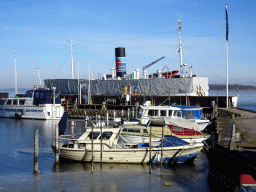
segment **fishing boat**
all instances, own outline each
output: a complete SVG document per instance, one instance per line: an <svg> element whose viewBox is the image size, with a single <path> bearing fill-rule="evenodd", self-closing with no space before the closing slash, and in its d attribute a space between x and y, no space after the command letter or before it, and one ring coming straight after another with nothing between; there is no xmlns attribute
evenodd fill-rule
<svg viewBox="0 0 256 192"><path fill-rule="evenodd" d="M195 130L184 128L175 127L171 125L166 125L164 124L164 120L157 120L151 119L147 125L137 124L127 124L123 126L121 130L121 134L119 139L123 142L131 143L138 142L144 143L149 142L149 133L151 129L153 143L159 144L160 141L162 137L162 135L173 136L177 137L180 139L189 143L201 143L210 137L210 135L195 131Z"/></svg>
<svg viewBox="0 0 256 192"><path fill-rule="evenodd" d="M120 134L120 128L87 128L85 132L77 139L72 139L68 136L62 135L60 139L59 150L59 157L65 159L86 162L96 162L111 163L138 163L143 164L151 162L156 163L160 162L162 157L163 163L182 163L186 161L192 160L196 157L203 147L203 144L201 143L190 144L176 137L170 136L165 136L164 138L158 146L152 146L152 144L150 148L150 143L125 143L118 141ZM56 150L56 145L52 143L52 148L55 153Z"/></svg>
<svg viewBox="0 0 256 192"><path fill-rule="evenodd" d="M52 89L47 89L40 87L36 87L32 90L28 90L25 94L24 97L17 97L17 96L13 98L10 97L6 98L2 98L0 101L0 117L30 119L41 119L45 120L52 119L60 119L62 116L64 112L64 108L61 104L60 93L56 94L55 93L55 87Z"/></svg>

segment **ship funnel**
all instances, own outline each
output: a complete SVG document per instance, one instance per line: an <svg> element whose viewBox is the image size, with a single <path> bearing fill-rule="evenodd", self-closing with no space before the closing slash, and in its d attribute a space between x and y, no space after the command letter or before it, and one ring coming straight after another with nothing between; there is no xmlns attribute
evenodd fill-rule
<svg viewBox="0 0 256 192"><path fill-rule="evenodd" d="M126 64L125 49L124 47L118 47L116 48L115 49L116 65L116 77L125 77L126 75Z"/></svg>

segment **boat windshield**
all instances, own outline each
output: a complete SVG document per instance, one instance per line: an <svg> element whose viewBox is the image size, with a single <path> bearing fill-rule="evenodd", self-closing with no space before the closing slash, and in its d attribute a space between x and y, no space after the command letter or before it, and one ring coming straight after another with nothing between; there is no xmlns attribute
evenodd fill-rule
<svg viewBox="0 0 256 192"><path fill-rule="evenodd" d="M101 132L93 132L93 140L97 139L100 133ZM91 140L92 138L92 133L91 131L87 138L87 140Z"/></svg>
<svg viewBox="0 0 256 192"><path fill-rule="evenodd" d="M186 119L195 119L196 118L195 113L195 111L185 111L184 114Z"/></svg>
<svg viewBox="0 0 256 192"><path fill-rule="evenodd" d="M103 140L109 140L113 133L114 132L103 132L102 137Z"/></svg>
<svg viewBox="0 0 256 192"><path fill-rule="evenodd" d="M182 117L182 115L181 111L175 110L173 114L173 116Z"/></svg>
<svg viewBox="0 0 256 192"><path fill-rule="evenodd" d="M33 90L28 90L27 92L26 90L25 97L29 97L32 98L33 96Z"/></svg>

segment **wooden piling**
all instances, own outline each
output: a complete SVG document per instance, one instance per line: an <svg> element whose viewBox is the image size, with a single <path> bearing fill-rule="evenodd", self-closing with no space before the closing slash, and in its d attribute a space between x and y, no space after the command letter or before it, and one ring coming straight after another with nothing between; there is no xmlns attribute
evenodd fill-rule
<svg viewBox="0 0 256 192"><path fill-rule="evenodd" d="M39 138L38 133L38 129L35 129L34 142L34 174L35 174L39 173L38 168L38 160L39 144L38 140Z"/></svg>
<svg viewBox="0 0 256 192"><path fill-rule="evenodd" d="M93 125L92 128L92 133L91 131L92 135L91 142L92 147L91 145L92 151L92 161L91 159L92 162L92 166L91 171L93 174L93 161L94 157L93 156L93 141L94 137L93 132Z"/></svg>
<svg viewBox="0 0 256 192"><path fill-rule="evenodd" d="M162 163L163 155L163 147L164 133L164 129L165 123L163 123L162 132L162 136L161 149L161 168L163 163L163 161Z"/></svg>
<svg viewBox="0 0 256 192"><path fill-rule="evenodd" d="M74 121L71 121L71 139L74 139Z"/></svg>
<svg viewBox="0 0 256 192"><path fill-rule="evenodd" d="M150 147L149 145L150 149L150 152L149 156L150 154L149 163L149 174L151 174L151 146L152 142L151 144L152 137L151 132L151 125L150 127Z"/></svg>
<svg viewBox="0 0 256 192"><path fill-rule="evenodd" d="M106 116L106 124L108 127L109 123L109 113L107 111Z"/></svg>
<svg viewBox="0 0 256 192"><path fill-rule="evenodd" d="M102 166L102 133L103 135L102 130L102 125L100 125L101 135L101 144L100 157L100 162Z"/></svg>
<svg viewBox="0 0 256 192"><path fill-rule="evenodd" d="M59 162L59 129L58 125L55 125L55 163L58 164Z"/></svg>

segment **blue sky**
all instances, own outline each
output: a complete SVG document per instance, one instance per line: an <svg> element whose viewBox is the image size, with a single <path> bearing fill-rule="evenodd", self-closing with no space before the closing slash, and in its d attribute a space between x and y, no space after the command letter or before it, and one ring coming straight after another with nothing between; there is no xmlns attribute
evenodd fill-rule
<svg viewBox="0 0 256 192"><path fill-rule="evenodd" d="M0 0L0 87L14 87L15 77L14 69L15 63L14 54L17 53L17 67L18 87L30 88L39 82L37 67L39 70L41 79L66 79L71 78L71 67L70 44L67 40L73 38L74 69L75 79L78 75L77 64L79 59L80 67L80 78L88 78L88 60L90 59L91 69L96 79L103 74L111 74L110 68L115 66L115 47L125 47L127 60L127 74L138 68L140 68L165 55L167 60L162 60L148 69L147 73L153 73L162 69L165 65L171 70L179 70L178 39L177 22L178 18L182 20L182 35L183 61L193 68L193 73L199 76L209 76L209 83L226 84L226 51L225 4L228 3L229 31L229 82L241 84L256 84L256 58L255 54L256 42L256 36L255 29L256 25L255 0L243 0L238 1L230 0L223 1L219 0L212 1L202 0L155 0L93 0L89 1L83 0L32 0Z"/></svg>

